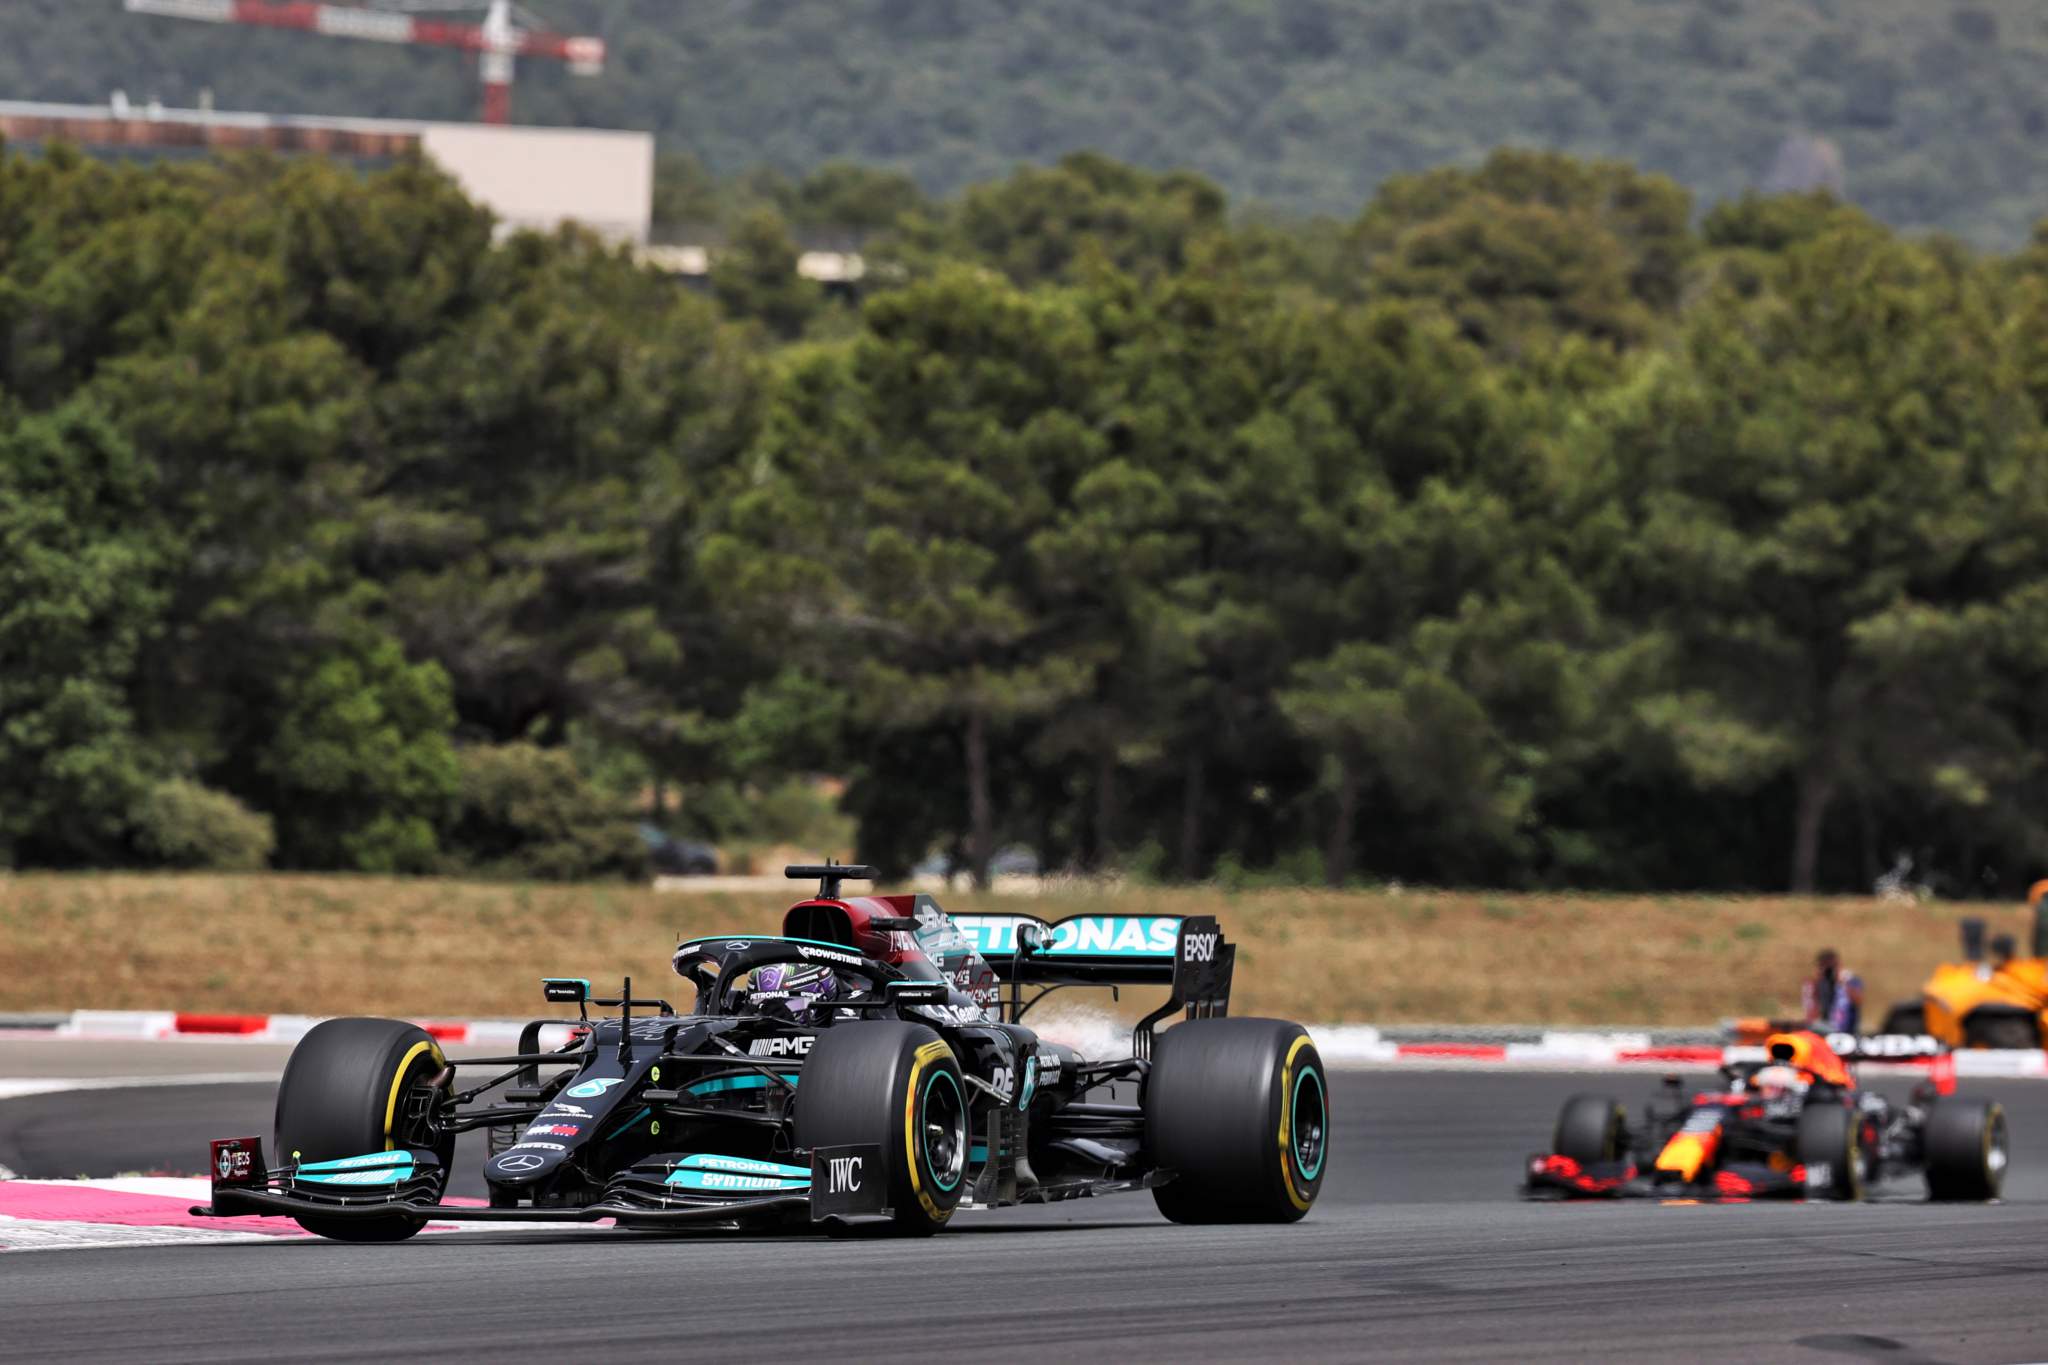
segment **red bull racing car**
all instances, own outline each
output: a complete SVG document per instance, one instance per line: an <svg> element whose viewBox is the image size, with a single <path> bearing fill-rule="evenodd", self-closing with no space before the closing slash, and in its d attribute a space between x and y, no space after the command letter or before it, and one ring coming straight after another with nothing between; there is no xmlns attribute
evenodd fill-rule
<svg viewBox="0 0 2048 1365"><path fill-rule="evenodd" d="M781 933L694 937L675 948L673 968L696 998L684 1012L659 999L595 998L584 979L547 979L545 998L579 1011L567 1043L542 1047L550 1019L529 1022L515 1055L450 1060L427 1032L401 1021L350 1017L317 1024L294 1049L279 1087L273 1149L254 1136L213 1142L211 1216L288 1215L312 1232L347 1241L400 1241L432 1221L603 1221L635 1227L883 1224L913 1235L938 1231L957 1211L1148 1189L1167 1218L1183 1223L1296 1221L1312 1207L1327 1168L1327 1083L1314 1043L1292 1022L1226 1017L1235 952L1211 917L1091 915L1050 924L1028 916L948 916L930 896L841 896L842 881L869 878L868 868L830 864L787 869L822 884L785 914ZM1130 1056L1095 1061L1042 1039L1024 1022L1038 999L1066 985L1166 986L1167 1000L1137 1025ZM445 1200L457 1135L480 1130L490 1135L482 1169L487 1205Z"/></svg>
<svg viewBox="0 0 2048 1365"><path fill-rule="evenodd" d="M1634 1122L1612 1096L1581 1094L1569 1099L1558 1117L1551 1151L1529 1158L1524 1193L1533 1198L1680 1197L1684 1198L1856 1200L1880 1180L1920 1174L1934 1201L1982 1201L1999 1197L2008 1159L2006 1120L1999 1104L1955 1098L1950 1069L1942 1080L1923 1082L1904 1106L1859 1088L1848 1066L1819 1034L1800 1030L1770 1035L1762 1059L1723 1066L1721 1087L1687 1096L1677 1077L1666 1078L1663 1091Z"/></svg>

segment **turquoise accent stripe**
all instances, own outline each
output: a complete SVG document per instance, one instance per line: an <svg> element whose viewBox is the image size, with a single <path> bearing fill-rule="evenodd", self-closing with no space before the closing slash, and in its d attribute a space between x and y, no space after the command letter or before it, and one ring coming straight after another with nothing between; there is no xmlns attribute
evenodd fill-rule
<svg viewBox="0 0 2048 1365"><path fill-rule="evenodd" d="M631 1129L651 1114L651 1108L643 1108L638 1114L610 1134L610 1138L616 1138Z"/></svg>
<svg viewBox="0 0 2048 1365"><path fill-rule="evenodd" d="M296 1169L303 1172L369 1169L379 1169L392 1166L414 1164L414 1159L409 1151L379 1151L358 1156L305 1163Z"/></svg>
<svg viewBox="0 0 2048 1365"><path fill-rule="evenodd" d="M1182 916L1077 915L1049 924L1032 916L964 913L952 916L953 924L984 957L1006 956L1015 951L1018 927L1035 924L1049 935L1048 942L1039 957L1086 958L1122 958L1170 962L1177 951Z"/></svg>
<svg viewBox="0 0 2048 1365"><path fill-rule="evenodd" d="M1176 953L1182 916L1083 915L1069 917L1054 924L1055 941L1043 956L1118 957L1171 960Z"/></svg>
<svg viewBox="0 0 2048 1365"><path fill-rule="evenodd" d="M684 1088L687 1093L700 1095L765 1088L772 1083L766 1074L751 1074L742 1076L715 1079L694 1083ZM781 1073L781 1079L792 1085L796 1084L799 1078L797 1073Z"/></svg>
<svg viewBox="0 0 2048 1365"><path fill-rule="evenodd" d="M969 1160L973 1162L986 1161L988 1154L987 1144L974 1144L970 1146Z"/></svg>
<svg viewBox="0 0 2048 1365"><path fill-rule="evenodd" d="M1301 1111L1301 1096L1303 1083L1313 1080L1316 1090L1318 1105L1325 1112L1323 1148L1317 1151L1314 1167L1306 1167L1300 1162L1298 1145L1295 1146L1294 1155L1297 1167L1305 1179L1313 1180L1319 1175L1328 1145L1327 1107L1321 1078L1314 1066L1305 1066L1297 1076L1291 1101L1293 1121L1298 1122Z"/></svg>
<svg viewBox="0 0 2048 1365"><path fill-rule="evenodd" d="M717 1154L691 1153L679 1158L674 1164L674 1169L712 1169L729 1170L747 1174L767 1175L808 1180L811 1172L808 1166Z"/></svg>
<svg viewBox="0 0 2048 1365"><path fill-rule="evenodd" d="M690 1154L680 1159L664 1183L672 1187L728 1193L772 1193L804 1190L810 1186L810 1171L805 1167L761 1160L712 1154Z"/></svg>
<svg viewBox="0 0 2048 1365"><path fill-rule="evenodd" d="M668 1187L726 1193L762 1193L793 1192L807 1190L810 1184L808 1175L802 1178L759 1176L741 1173L689 1170L677 1170L664 1182Z"/></svg>
<svg viewBox="0 0 2048 1365"><path fill-rule="evenodd" d="M309 1183L365 1186L397 1184L411 1177L417 1165L415 1157L405 1150L365 1154L360 1156L304 1164L295 1169L293 1179Z"/></svg>

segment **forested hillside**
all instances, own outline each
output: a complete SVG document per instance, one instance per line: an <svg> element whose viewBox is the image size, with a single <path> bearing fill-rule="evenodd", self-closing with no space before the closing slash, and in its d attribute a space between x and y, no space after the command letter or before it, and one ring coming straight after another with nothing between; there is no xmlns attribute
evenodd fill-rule
<svg viewBox="0 0 2048 1365"><path fill-rule="evenodd" d="M421 164L364 177L315 159L109 167L62 150L0 156L0 865L253 866L582 875L637 866L627 802L659 782L694 832L724 838L758 826L793 776L842 775L861 856L899 870L938 846L982 862L999 843L1028 842L1051 863L1181 877L1689 888L1864 887L1903 850L1947 892L2013 890L2048 864L2048 254L1979 257L1946 242L1915 243L1826 198L1748 199L1695 218L1681 188L1623 165L1520 152L1388 183L1353 222L1300 232L1235 223L1215 185L1081 156L906 213L875 242L886 285L849 304L795 277L781 218L751 213L704 296L574 232L494 240L490 218ZM838 171L790 190L792 204L889 201L896 182Z"/></svg>
<svg viewBox="0 0 2048 1365"><path fill-rule="evenodd" d="M1941 228L1983 245L2016 246L2048 203L2048 10L2024 0L1044 0L719 0L534 0L558 27L607 35L614 59L604 78L584 82L537 62L521 73L518 110L524 120L648 128L727 177L763 165L798 175L832 160L903 170L939 194L1086 148L1153 169L1188 167L1221 182L1239 201L1350 217L1387 176L1477 159L1508 142L1614 157L1675 177L1708 204L1760 183L1788 134L1815 133L1839 146L1851 199L1899 228ZM189 103L208 88L225 109L472 118L476 85L457 57L124 15L117 0L11 0L0 8L0 97L101 101L117 86L134 99Z"/></svg>

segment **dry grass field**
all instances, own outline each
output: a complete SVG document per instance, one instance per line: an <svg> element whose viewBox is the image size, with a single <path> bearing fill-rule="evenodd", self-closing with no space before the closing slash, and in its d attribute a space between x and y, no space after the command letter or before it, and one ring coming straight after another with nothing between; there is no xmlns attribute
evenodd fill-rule
<svg viewBox="0 0 2048 1365"><path fill-rule="evenodd" d="M322 876L35 875L0 876L0 1012L102 1008L393 1014L417 1017L514 1017L543 1012L536 981L543 974L586 976L601 984L630 972L638 994L675 994L666 959L681 933L774 930L790 892L664 892L619 885L564 886ZM1060 914L1215 912L1239 947L1236 1012L1280 1014L1311 1021L1692 1024L1795 1007L1798 981L1817 947L1836 946L1868 982L1873 1024L1890 1001L1912 995L1934 961L1954 954L1958 916L1978 913L2026 940L2021 907L1883 903L1876 900L1286 891L1134 888L1033 898L942 896L948 906Z"/></svg>

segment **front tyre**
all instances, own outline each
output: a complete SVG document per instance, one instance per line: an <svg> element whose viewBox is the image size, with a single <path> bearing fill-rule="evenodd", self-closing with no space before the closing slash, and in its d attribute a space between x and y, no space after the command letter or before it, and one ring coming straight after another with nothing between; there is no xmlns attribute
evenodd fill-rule
<svg viewBox="0 0 2048 1365"><path fill-rule="evenodd" d="M1614 1097L1580 1093L1569 1098L1561 1110L1554 1130L1552 1151L1586 1165L1618 1161L1629 1150L1625 1111Z"/></svg>
<svg viewBox="0 0 2048 1365"><path fill-rule="evenodd" d="M1805 1196L1811 1200L1858 1201L1864 1196L1866 1179L1866 1155L1860 1137L1861 1126L1858 1115L1846 1105L1830 1100L1820 1100L1808 1103L1799 1116L1796 1142L1799 1161L1805 1171Z"/></svg>
<svg viewBox="0 0 2048 1365"><path fill-rule="evenodd" d="M969 1092L951 1048L929 1027L904 1021L847 1022L819 1034L807 1058L795 1103L795 1145L800 1149L859 1144L879 1144L887 1170L892 1225L899 1234L930 1235L946 1225L964 1194L971 1136Z"/></svg>
<svg viewBox="0 0 2048 1365"><path fill-rule="evenodd" d="M1159 1170L1171 1178L1152 1190L1161 1213L1176 1223L1280 1223L1300 1220L1312 1206L1327 1168L1329 1133L1328 1081L1317 1051L1303 1028L1290 1022L1254 1018L1188 1020L1158 1035L1143 1098L1146 1138Z"/></svg>
<svg viewBox="0 0 2048 1365"><path fill-rule="evenodd" d="M452 1156L454 1138L441 1130L433 1081L448 1066L438 1043L424 1030L412 1024L376 1018L340 1018L314 1025L293 1050L279 1087L274 1128L279 1159L296 1164L339 1159L381 1151L419 1149L437 1151L445 1170ZM413 1237L426 1223L419 1216L328 1216L293 1215L305 1230L337 1241L391 1242Z"/></svg>
<svg viewBox="0 0 2048 1365"><path fill-rule="evenodd" d="M1928 1115L1923 1135L1926 1162L1926 1181L1930 1199L1937 1201L1984 1201L1999 1197L2008 1160L2008 1141L2003 1107L1992 1103L1945 1098L1934 1104Z"/></svg>

